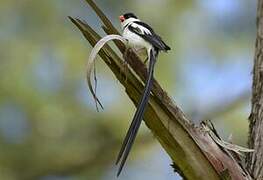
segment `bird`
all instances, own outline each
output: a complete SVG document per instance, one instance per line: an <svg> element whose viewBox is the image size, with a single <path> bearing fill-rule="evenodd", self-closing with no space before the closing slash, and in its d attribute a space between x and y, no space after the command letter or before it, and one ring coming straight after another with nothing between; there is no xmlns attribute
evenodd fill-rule
<svg viewBox="0 0 263 180"><path fill-rule="evenodd" d="M137 18L137 16L133 13L129 12L119 16L119 18L123 32L122 35L127 41L127 46L135 50L135 52L138 50L145 49L147 53L147 59L149 59L149 66L147 70L147 76L144 90L138 106L132 120L131 124L125 137L120 150L116 162L117 166L120 162L119 168L117 173L117 177L119 176L124 166L133 144L137 134L139 128L142 121L146 106L147 106L150 95L151 89L153 85L153 78L155 63L158 55L160 51L166 52L171 49L153 29L151 26Z"/></svg>

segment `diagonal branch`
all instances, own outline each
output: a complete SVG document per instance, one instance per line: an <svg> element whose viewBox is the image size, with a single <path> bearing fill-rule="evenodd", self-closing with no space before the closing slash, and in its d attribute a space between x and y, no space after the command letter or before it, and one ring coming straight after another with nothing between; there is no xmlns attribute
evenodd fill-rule
<svg viewBox="0 0 263 180"><path fill-rule="evenodd" d="M145 123L155 136L174 162L175 165L182 176L188 179L193 180L199 179L204 180L218 179L223 178L227 174L233 179L250 179L250 177L234 159L226 153L226 151L219 147L209 134L205 128L199 127L200 128L194 127L190 121L162 88L156 80L154 80L154 84L148 106L145 113L144 118ZM128 52L127 56L130 67L125 73L120 70L124 69L122 60L107 44L99 53L100 56L106 64L125 88L126 93L136 106L143 91L143 82L145 82L146 76L146 68L134 52ZM70 19L79 29L93 47L101 37L86 23L78 19L75 19L70 17ZM93 8L103 23L102 27L107 34L118 34L118 32L107 18L92 0L86 0L89 5ZM116 41L115 43L120 51L124 53L125 49L124 45Z"/></svg>

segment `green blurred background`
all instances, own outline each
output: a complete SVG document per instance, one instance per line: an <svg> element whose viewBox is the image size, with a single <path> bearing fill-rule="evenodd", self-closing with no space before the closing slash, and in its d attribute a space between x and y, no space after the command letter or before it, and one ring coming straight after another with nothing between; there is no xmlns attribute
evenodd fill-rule
<svg viewBox="0 0 263 180"><path fill-rule="evenodd" d="M107 180L116 179L116 167L114 163L122 141L134 112L135 108L124 92L124 88L115 79L113 75L104 64L98 61L97 65L98 77L98 94L106 109L100 113L96 112L95 105L85 82L85 66L91 47L72 23L67 19L68 15L84 19L102 35L106 35L100 29L101 23L94 13L83 0L47 0L43 1L29 0L0 0L0 179L7 180L25 179L56 180L71 180L98 179ZM232 134L231 141L240 145L246 145L248 125L247 120L250 109L250 103L251 73L253 60L255 33L256 0L188 0L184 1L172 0L116 1L97 0L96 2L108 16L120 31L118 16L126 12L134 12L143 20L152 25L172 49L168 54L161 54L158 60L155 77L169 93L190 119L197 123L204 119L211 119L222 137L226 139ZM143 124L138 137L124 171L119 179L131 179L142 180L148 178L155 180L164 179L181 179L178 175L172 172L171 161L152 134Z"/></svg>

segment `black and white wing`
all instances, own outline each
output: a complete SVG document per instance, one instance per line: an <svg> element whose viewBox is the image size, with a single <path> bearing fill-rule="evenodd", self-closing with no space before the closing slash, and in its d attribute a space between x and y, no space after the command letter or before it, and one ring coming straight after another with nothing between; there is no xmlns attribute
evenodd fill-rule
<svg viewBox="0 0 263 180"><path fill-rule="evenodd" d="M151 27L147 24L141 21L136 21L134 22L128 26L128 29L132 32L133 32L138 35L151 44L156 48L159 50L161 50L165 51L170 50L170 47L164 43L160 36L155 33Z"/></svg>

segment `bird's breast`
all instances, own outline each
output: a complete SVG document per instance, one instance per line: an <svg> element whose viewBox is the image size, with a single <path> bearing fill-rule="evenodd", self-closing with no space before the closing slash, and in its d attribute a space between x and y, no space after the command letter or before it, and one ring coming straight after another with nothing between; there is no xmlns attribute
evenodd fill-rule
<svg viewBox="0 0 263 180"><path fill-rule="evenodd" d="M141 37L138 35L134 33L129 30L127 29L129 28L125 28L123 32L123 37L127 39L128 41L128 45L133 48L138 49L144 48L148 49L151 48L151 44L146 41Z"/></svg>

